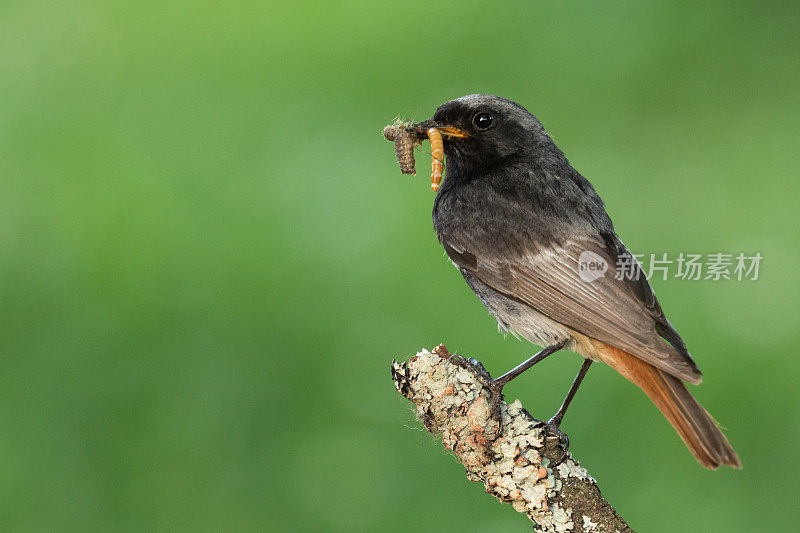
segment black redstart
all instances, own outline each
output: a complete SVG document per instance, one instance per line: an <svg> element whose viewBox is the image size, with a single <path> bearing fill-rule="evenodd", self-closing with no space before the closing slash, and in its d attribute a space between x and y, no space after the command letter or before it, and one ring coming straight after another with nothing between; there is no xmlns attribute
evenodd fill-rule
<svg viewBox="0 0 800 533"><path fill-rule="evenodd" d="M708 412L692 397L683 382L701 383L701 374L680 336L667 319L639 265L617 235L603 203L591 184L573 168L537 119L518 103L492 95L470 95L442 104L431 119L408 127L421 139L433 127L443 135L446 164L445 180L434 201L433 222L440 242L465 279L502 328L546 348L492 383L497 398L506 383L549 355L565 347L586 358L562 406L549 423L556 431L572 398L592 361L603 361L639 387L653 400L703 467L716 468L723 464L740 467L740 460ZM619 276L620 265L626 265L631 271Z"/></svg>

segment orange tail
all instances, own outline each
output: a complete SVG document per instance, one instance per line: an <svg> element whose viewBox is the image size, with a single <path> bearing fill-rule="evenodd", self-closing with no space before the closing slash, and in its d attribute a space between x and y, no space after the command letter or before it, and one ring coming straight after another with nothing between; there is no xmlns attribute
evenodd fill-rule
<svg viewBox="0 0 800 533"><path fill-rule="evenodd" d="M592 341L596 356L643 390L669 421L692 453L704 467L714 469L724 464L741 469L741 462L714 420L689 392L682 381L624 351L597 341Z"/></svg>

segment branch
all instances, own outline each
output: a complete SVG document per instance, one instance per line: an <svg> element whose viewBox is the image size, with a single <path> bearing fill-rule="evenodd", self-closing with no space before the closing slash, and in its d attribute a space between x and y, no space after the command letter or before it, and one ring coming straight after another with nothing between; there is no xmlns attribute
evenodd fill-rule
<svg viewBox="0 0 800 533"><path fill-rule="evenodd" d="M547 431L546 424L532 417L517 400L511 404L491 402L492 393L486 386L490 377L480 364L449 353L443 344L431 351L424 350L404 363L392 362L391 373L398 391L417 406L417 411L425 427L432 433L441 433L443 445L454 453L466 469L468 480L483 482L486 492L513 506L516 511L526 514L533 521L535 530L546 532L578 531L589 532L633 531L601 495L596 482L578 462L560 446L558 438Z"/></svg>

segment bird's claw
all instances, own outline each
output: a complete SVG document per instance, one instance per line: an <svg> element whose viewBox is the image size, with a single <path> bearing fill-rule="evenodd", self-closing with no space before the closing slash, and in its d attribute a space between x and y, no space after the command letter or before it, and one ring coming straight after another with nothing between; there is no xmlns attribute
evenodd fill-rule
<svg viewBox="0 0 800 533"><path fill-rule="evenodd" d="M489 373L481 362L473 358L466 358L466 362L470 365L477 374L480 377L491 382L493 381Z"/></svg>
<svg viewBox="0 0 800 533"><path fill-rule="evenodd" d="M563 431L561 430L559 426L554 423L552 419L546 423L546 425L548 436L553 436L557 438L560 446L566 451L568 451L570 442L568 435Z"/></svg>
<svg viewBox="0 0 800 533"><path fill-rule="evenodd" d="M545 429L544 440L545 449L543 454L549 458L553 466L560 464L566 457L570 442L567 434L559 428L559 427L552 418L548 422L541 421L536 426Z"/></svg>

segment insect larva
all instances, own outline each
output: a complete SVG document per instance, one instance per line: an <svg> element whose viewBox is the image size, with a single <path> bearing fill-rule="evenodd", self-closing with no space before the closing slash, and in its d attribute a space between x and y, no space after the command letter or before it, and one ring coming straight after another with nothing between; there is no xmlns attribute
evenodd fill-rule
<svg viewBox="0 0 800 533"><path fill-rule="evenodd" d="M386 139L394 142L397 158L402 172L406 174L415 174L415 160L413 151L415 146L422 137L422 129L410 131L408 123L404 123L398 120L393 124L385 127L383 132ZM444 168L444 151L442 134L439 129L431 127L424 131L431 143L432 166L431 171L431 187L433 191L438 191L442 179Z"/></svg>
<svg viewBox="0 0 800 533"><path fill-rule="evenodd" d="M413 151L415 142L408 132L405 128L393 125L385 126L383 133L387 140L393 141L395 145L396 155L402 173L407 174L416 174L415 167L415 160Z"/></svg>
<svg viewBox="0 0 800 533"><path fill-rule="evenodd" d="M431 143L432 166L431 175L431 186L434 191L438 191L442 178L444 166L444 156L443 139L440 131L435 128L429 128L427 131L428 137Z"/></svg>

